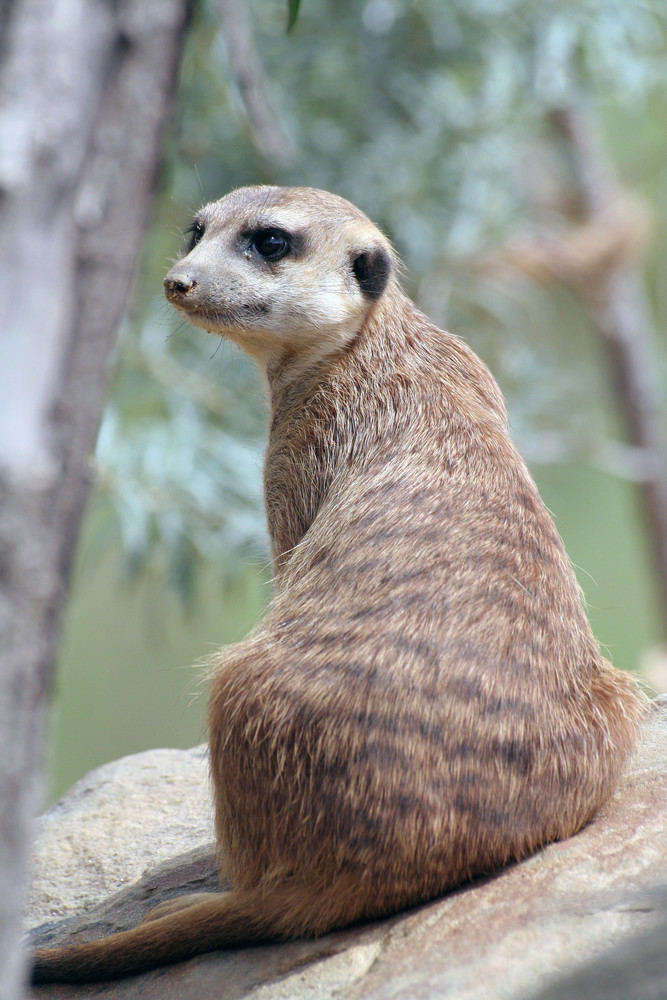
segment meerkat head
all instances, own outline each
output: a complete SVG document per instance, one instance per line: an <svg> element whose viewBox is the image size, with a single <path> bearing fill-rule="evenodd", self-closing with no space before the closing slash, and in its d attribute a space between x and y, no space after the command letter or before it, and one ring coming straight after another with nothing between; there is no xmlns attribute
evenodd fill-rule
<svg viewBox="0 0 667 1000"><path fill-rule="evenodd" d="M166 298L196 325L234 340L263 366L288 354L302 358L308 364L346 345L355 337L374 303L383 295L395 265L395 255L389 242L363 213L346 200L326 192L308 188L249 187L236 190L218 201L201 208L188 231L190 239L186 255L170 269L164 281Z"/></svg>

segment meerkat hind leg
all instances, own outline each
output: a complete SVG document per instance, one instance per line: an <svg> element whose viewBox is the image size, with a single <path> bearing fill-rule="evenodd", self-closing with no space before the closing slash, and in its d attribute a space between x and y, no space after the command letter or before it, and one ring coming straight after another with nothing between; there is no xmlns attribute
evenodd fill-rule
<svg viewBox="0 0 667 1000"><path fill-rule="evenodd" d="M141 923L144 924L171 914L199 904L219 895L217 892L200 892L177 896L172 899L164 901L149 910L142 919Z"/></svg>

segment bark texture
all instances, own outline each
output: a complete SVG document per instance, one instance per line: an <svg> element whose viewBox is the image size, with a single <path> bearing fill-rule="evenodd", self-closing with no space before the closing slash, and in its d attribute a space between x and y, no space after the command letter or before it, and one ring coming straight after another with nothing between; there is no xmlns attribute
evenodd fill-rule
<svg viewBox="0 0 667 1000"><path fill-rule="evenodd" d="M189 0L4 0L0 32L0 650L0 741L0 999L11 1000L21 995L25 964L18 938L30 819L37 805L43 718L77 533L91 478L89 464L107 384L108 361L125 305L157 174L162 128L171 108Z"/></svg>

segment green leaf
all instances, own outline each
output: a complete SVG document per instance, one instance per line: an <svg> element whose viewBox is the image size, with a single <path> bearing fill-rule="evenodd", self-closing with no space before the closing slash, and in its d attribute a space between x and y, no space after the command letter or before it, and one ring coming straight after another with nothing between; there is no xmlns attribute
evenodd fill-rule
<svg viewBox="0 0 667 1000"><path fill-rule="evenodd" d="M288 21L286 30L288 34L295 25L299 12L301 0L288 0Z"/></svg>

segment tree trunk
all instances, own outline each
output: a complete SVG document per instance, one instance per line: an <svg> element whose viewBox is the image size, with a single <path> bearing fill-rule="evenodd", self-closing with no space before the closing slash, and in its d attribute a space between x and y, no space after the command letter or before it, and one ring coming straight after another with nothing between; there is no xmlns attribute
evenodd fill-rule
<svg viewBox="0 0 667 1000"><path fill-rule="evenodd" d="M30 821L38 802L43 720L76 538L91 478L89 465L107 385L109 356L125 306L157 175L162 128L172 106L181 46L187 20L188 0L0 0L0 493L0 964L0 1000L21 997L25 962L20 946L20 919Z"/></svg>

